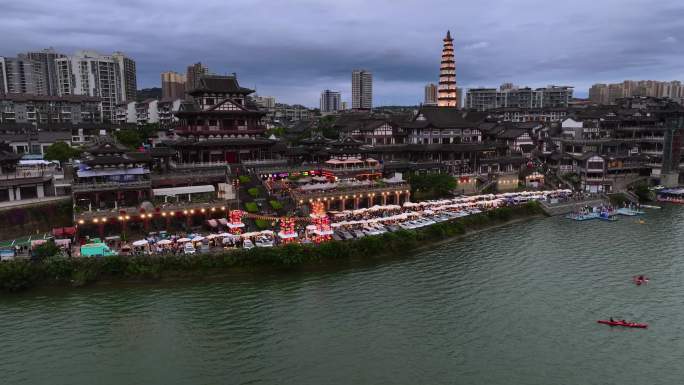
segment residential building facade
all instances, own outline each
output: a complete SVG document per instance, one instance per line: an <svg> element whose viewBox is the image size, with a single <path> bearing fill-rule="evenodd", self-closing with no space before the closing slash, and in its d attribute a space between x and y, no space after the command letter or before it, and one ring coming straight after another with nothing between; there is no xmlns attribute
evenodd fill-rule
<svg viewBox="0 0 684 385"><path fill-rule="evenodd" d="M188 92L198 87L199 83L199 79L203 76L209 74L208 68L200 62L194 64L187 67L185 88L186 92Z"/></svg>
<svg viewBox="0 0 684 385"><path fill-rule="evenodd" d="M352 72L352 109L358 110L361 109L370 110L373 106L373 87L372 72L365 70L359 69Z"/></svg>
<svg viewBox="0 0 684 385"><path fill-rule="evenodd" d="M428 106L433 105L437 105L438 93L438 86L433 83L430 83L425 86L424 91L424 102L423 104Z"/></svg>
<svg viewBox="0 0 684 385"><path fill-rule="evenodd" d="M465 108L481 111L485 111L500 108L567 108L572 100L573 94L573 88L568 86L554 86L552 85L542 88L533 89L528 87L519 88L508 84L504 84L498 90L494 88L479 88L469 89L466 94L466 99Z"/></svg>
<svg viewBox="0 0 684 385"><path fill-rule="evenodd" d="M57 70L58 92L60 96L71 95L80 95L98 97L102 100L102 116L104 121L114 121L117 104L129 100L134 100L136 91L135 62L118 52L113 55L101 55L95 52L87 51L81 51L70 57L55 59Z"/></svg>
<svg viewBox="0 0 684 385"><path fill-rule="evenodd" d="M680 81L664 81L642 80L640 81L626 80L621 83L605 84L594 84L589 90L589 97L591 101L597 104L613 104L617 99L635 96L660 97L669 98L681 104L683 103L684 95L684 88Z"/></svg>
<svg viewBox="0 0 684 385"><path fill-rule="evenodd" d="M185 75L176 72L170 71L168 72L164 72L161 74L162 94L162 99L179 99L184 97L185 92L186 80Z"/></svg>
<svg viewBox="0 0 684 385"><path fill-rule="evenodd" d="M332 91L326 89L321 93L320 100L320 109L321 113L335 113L341 110L341 95L339 91Z"/></svg>
<svg viewBox="0 0 684 385"><path fill-rule="evenodd" d="M8 124L23 123L32 124L38 127L55 124L64 124L102 123L101 108L101 100L95 97L75 95L61 96L34 95L28 94L0 94L0 124Z"/></svg>
<svg viewBox="0 0 684 385"><path fill-rule="evenodd" d="M14 58L8 57L0 57L0 93L7 94L30 94L47 95L45 81L43 74L43 66L40 62L30 59L24 55L20 55Z"/></svg>

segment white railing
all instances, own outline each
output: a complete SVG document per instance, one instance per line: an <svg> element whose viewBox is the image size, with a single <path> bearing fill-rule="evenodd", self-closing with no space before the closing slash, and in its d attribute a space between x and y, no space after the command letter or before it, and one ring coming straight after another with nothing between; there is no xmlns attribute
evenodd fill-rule
<svg viewBox="0 0 684 385"><path fill-rule="evenodd" d="M226 161L204 162L178 163L172 161L168 163L172 168L177 169L186 169L207 168L226 167L230 164Z"/></svg>
<svg viewBox="0 0 684 385"><path fill-rule="evenodd" d="M102 190L107 190L125 188L151 188L151 180L146 180L144 181L116 182L81 182L72 184L72 191L77 192L87 191Z"/></svg>
<svg viewBox="0 0 684 385"><path fill-rule="evenodd" d="M58 173L52 170L17 170L16 172L8 174L0 174L0 180L12 180L19 179L36 178L40 177L57 175Z"/></svg>

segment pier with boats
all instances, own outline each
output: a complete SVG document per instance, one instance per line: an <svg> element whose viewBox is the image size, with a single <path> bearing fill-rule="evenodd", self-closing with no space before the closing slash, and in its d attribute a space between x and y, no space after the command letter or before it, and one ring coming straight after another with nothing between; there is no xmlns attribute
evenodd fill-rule
<svg viewBox="0 0 684 385"><path fill-rule="evenodd" d="M618 216L636 217L645 214L645 211L641 208L661 208L657 206L642 206L638 204L629 203L624 205L623 207L618 207L608 204L604 204L593 206L586 205L564 216L568 219L579 221L595 220L594 219L612 222L618 220Z"/></svg>

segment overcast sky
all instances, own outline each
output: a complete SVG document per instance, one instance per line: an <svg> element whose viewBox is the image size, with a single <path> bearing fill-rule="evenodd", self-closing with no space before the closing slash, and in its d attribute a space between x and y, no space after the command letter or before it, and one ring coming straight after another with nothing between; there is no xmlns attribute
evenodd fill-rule
<svg viewBox="0 0 684 385"><path fill-rule="evenodd" d="M32 0L3 1L0 14L0 55L13 56L18 52L52 46L68 55L79 49L90 49L106 53L119 49L137 61L139 88L160 86L159 72L171 70L184 72L188 64L201 60L215 73L237 73L242 86L255 87L260 95L274 95L278 101L316 106L322 89L341 90L344 100L350 100L351 69L364 68L374 72L374 105L416 104L422 101L424 84L438 81L439 63L443 36L449 28L454 38L458 85L462 87L497 86L504 82L533 86L552 84L576 86L576 95L584 97L590 84L628 79L684 80L684 3L680 0L574 0L570 1L524 0L223 0L180 1L172 0Z"/></svg>

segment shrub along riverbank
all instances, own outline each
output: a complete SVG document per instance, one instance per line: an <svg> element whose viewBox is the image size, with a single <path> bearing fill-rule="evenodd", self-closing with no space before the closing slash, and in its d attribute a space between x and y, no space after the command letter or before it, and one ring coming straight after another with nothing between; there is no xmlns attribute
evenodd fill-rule
<svg viewBox="0 0 684 385"><path fill-rule="evenodd" d="M498 225L514 220L544 214L537 202L531 202L526 205L500 208L446 222L439 223L416 230L405 230L349 241L332 241L317 245L288 244L281 247L231 250L221 253L169 256L153 256L133 257L115 256L99 258L75 258L51 257L38 262L21 259L0 263L0 290L10 292L23 290L38 286L82 286L102 280L136 281L189 276L199 276L241 269L293 269L329 261L347 261L387 255L398 255L441 240Z"/></svg>

